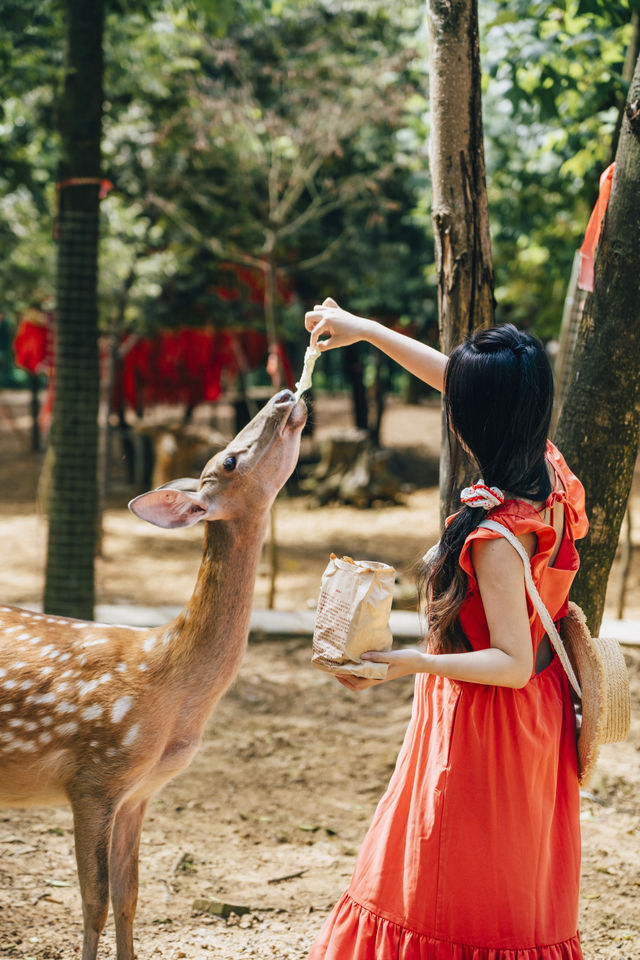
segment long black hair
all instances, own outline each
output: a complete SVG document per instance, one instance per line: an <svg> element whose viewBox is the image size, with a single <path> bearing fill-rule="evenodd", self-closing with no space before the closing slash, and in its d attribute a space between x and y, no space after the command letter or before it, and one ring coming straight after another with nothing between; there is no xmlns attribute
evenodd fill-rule
<svg viewBox="0 0 640 960"><path fill-rule="evenodd" d="M444 403L449 430L472 456L485 485L495 486L511 496L544 502L552 490L544 458L553 402L553 375L544 347L538 339L507 324L502 326L473 333L451 353L445 373ZM467 647L458 615L467 592L467 577L458 562L464 541L486 515L485 510L464 505L447 525L434 556L423 564L418 575L421 597L429 599L429 646L434 652L462 650Z"/></svg>

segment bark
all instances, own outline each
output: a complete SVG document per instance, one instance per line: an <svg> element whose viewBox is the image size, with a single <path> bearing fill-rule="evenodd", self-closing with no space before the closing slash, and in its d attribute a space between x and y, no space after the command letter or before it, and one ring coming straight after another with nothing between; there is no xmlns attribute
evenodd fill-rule
<svg viewBox="0 0 640 960"><path fill-rule="evenodd" d="M558 425L556 440L571 467L585 485L590 529L580 548L581 564L571 595L584 609L592 633L597 634L602 618L607 580L615 554L630 489L640 436L640 242L640 60L639 56L629 92L616 157L616 165L609 205L604 221L595 263L594 290L586 299L571 382Z"/></svg>
<svg viewBox="0 0 640 960"><path fill-rule="evenodd" d="M632 80L635 66L637 60L640 55L640 11L633 11L631 19L632 32L630 42L626 53L625 60L622 72L622 79L624 84L630 84ZM612 140L611 155L611 163L615 158L619 141L620 133L624 116L624 106L619 112L614 133Z"/></svg>
<svg viewBox="0 0 640 960"><path fill-rule="evenodd" d="M430 159L433 198L432 203L438 283L440 346L448 354L473 329L490 326L494 323L493 271L490 242L483 139L477 0L429 0L431 136ZM458 452L454 449L449 457L448 444L444 441L440 483L441 501L445 514L457 508L457 486L461 481Z"/></svg>
<svg viewBox="0 0 640 960"><path fill-rule="evenodd" d="M54 459L49 510L49 528L44 605L46 611L86 619L93 618L94 592L94 561L97 527L97 423L99 380L97 336L97 281L98 217L102 107L102 62L103 0L65 0L66 50L63 87L59 108L59 128L61 140L58 235L55 403L51 437ZM81 184L67 182L81 178Z"/></svg>

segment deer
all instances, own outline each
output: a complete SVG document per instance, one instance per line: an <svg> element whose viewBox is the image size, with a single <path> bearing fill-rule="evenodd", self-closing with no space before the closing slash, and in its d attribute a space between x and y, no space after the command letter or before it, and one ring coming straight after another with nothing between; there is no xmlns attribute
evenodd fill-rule
<svg viewBox="0 0 640 960"><path fill-rule="evenodd" d="M146 628L101 624L0 605L0 806L18 807L70 803L73 819L75 855L83 910L82 960L95 960L110 901L115 921L117 960L134 960L133 926L138 894L139 843L143 820L150 797L188 765L198 750L208 716L235 678L247 645L256 573L271 506L296 465L307 411L304 402L286 389L275 395L244 429L206 464L199 479L181 478L136 497L128 504L134 515L163 528L184 528L204 520L204 550L193 593L180 615L162 627Z"/></svg>

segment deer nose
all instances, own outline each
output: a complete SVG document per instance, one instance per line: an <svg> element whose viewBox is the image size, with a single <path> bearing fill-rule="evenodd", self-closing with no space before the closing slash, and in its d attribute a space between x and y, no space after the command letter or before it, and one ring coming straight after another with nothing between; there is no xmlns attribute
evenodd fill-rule
<svg viewBox="0 0 640 960"><path fill-rule="evenodd" d="M294 393L290 390L286 389L281 391L275 396L274 401L277 404L291 403L294 399Z"/></svg>

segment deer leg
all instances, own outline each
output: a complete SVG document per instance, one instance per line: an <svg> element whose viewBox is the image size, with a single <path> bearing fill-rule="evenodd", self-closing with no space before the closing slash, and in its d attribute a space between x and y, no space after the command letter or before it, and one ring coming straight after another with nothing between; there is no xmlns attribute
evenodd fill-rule
<svg viewBox="0 0 640 960"><path fill-rule="evenodd" d="M114 816L112 804L102 805L91 797L72 798L76 860L83 907L84 929L82 960L96 960L99 937L107 920L109 891L109 854Z"/></svg>
<svg viewBox="0 0 640 960"><path fill-rule="evenodd" d="M110 890L116 930L117 960L134 960L133 936L133 923L136 909L138 892L138 860L141 829L147 805L147 799L140 802L122 805L116 816L112 838L110 860Z"/></svg>

